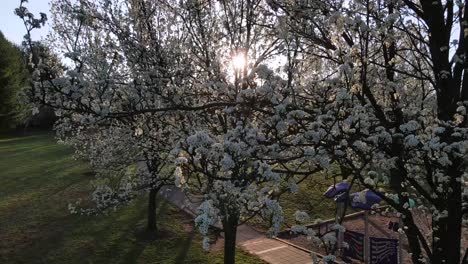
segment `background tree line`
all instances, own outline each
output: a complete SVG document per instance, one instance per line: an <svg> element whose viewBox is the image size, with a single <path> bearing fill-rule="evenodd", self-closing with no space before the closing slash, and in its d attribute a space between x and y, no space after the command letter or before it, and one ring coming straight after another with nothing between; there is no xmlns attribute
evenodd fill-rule
<svg viewBox="0 0 468 264"><path fill-rule="evenodd" d="M0 30L0 123L0 131L5 131L15 129L27 128L42 129L51 129L56 119L55 115L51 109L47 107L40 107L36 112L32 113L32 109L23 103L23 88L27 86L30 78L27 62L28 52L21 47L12 42L5 37ZM55 60L57 67L62 67L57 56L50 52L49 48L44 45L39 45L38 48L43 56L49 60Z"/></svg>

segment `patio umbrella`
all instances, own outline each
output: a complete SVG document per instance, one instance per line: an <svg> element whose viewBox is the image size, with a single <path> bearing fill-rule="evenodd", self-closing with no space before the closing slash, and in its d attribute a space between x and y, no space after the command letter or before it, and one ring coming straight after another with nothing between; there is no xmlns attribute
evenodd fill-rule
<svg viewBox="0 0 468 264"><path fill-rule="evenodd" d="M380 196L379 196L374 192L370 190L364 190L358 193L354 193L350 195L352 207L361 209L368 210L372 209L372 205L379 204L382 199ZM365 199L359 199L363 194ZM361 200L366 200L364 201Z"/></svg>
<svg viewBox="0 0 468 264"><path fill-rule="evenodd" d="M342 182L337 184L336 184L329 187L324 194L324 196L328 198L332 198L339 194L344 192L348 190L349 188L349 183L347 182Z"/></svg>

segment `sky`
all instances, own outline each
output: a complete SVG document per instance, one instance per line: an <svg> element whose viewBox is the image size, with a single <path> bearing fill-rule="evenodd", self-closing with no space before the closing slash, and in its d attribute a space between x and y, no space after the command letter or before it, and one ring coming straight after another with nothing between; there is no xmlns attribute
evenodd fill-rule
<svg viewBox="0 0 468 264"><path fill-rule="evenodd" d="M14 14L14 9L20 6L20 0L0 0L0 30L5 36L9 40L19 45L22 41L23 37L26 32L25 28L21 19ZM36 18L39 18L39 11L47 14L48 18L50 18L49 7L49 0L30 0L26 3L26 7L34 14ZM32 36L33 40L39 40L47 35L47 33L50 28L46 23L46 26L38 30L37 29L33 31Z"/></svg>

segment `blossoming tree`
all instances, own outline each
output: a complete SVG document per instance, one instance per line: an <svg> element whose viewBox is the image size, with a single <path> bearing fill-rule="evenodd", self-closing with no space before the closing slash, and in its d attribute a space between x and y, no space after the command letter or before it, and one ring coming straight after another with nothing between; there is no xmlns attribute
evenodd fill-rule
<svg viewBox="0 0 468 264"><path fill-rule="evenodd" d="M63 56L68 68L65 75L57 74L53 67L34 52L36 43L30 39L30 31L45 21L45 15L38 21L24 6L25 1L21 1L21 6L15 11L25 22L28 32L24 42L33 53L31 62L33 71L32 85L27 93L34 107L45 105L53 108L59 119L56 129L60 138L67 143L75 146L80 156L86 156L97 173L98 181L93 197L99 210L105 210L130 201L138 195L149 192L148 213L148 229L153 232L157 230L156 219L156 199L159 189L164 185L173 183L172 172L166 166L172 146L172 126L167 124L171 117L167 112L174 105L172 101L178 96L174 88L180 79L170 79L176 75L183 75L184 68L178 59L176 47L170 43L177 43L178 34L165 34L170 28L170 21L165 12L144 1L129 1L126 5L120 2L98 1L52 1L54 50ZM137 165L136 176L129 172L130 167Z"/></svg>
<svg viewBox="0 0 468 264"><path fill-rule="evenodd" d="M225 236L225 263L234 263L236 236L237 227L256 215L261 215L271 223L270 234L278 232L283 220L282 210L277 200L278 196L284 192L297 190L296 183L317 169L300 171L296 168L301 166L287 163L296 159L295 155L303 156L302 150L298 155L288 144L278 144L278 139L288 142L286 125L282 122L284 109L287 104L285 95L289 91L287 75L280 66L284 66L280 56L285 50L283 41L277 37L276 27L279 21L266 2L257 0L248 1L190 1L181 6L169 4L181 18L188 31L188 55L194 63L194 73L196 77L190 81L194 94L203 95L196 98L205 106L214 102L224 103L206 110L189 113L184 120L187 137L183 138L175 149L177 170L176 179L177 184L189 192L202 194L204 199L199 211L199 215L195 220L202 234L207 235L209 226L221 223ZM310 153L310 160L316 159L320 155ZM204 239L205 246L209 246L209 238Z"/></svg>
<svg viewBox="0 0 468 264"><path fill-rule="evenodd" d="M292 90L299 99L295 107L311 114L310 118L296 122L314 121L307 128L308 133L320 134L314 142L320 142L330 157L347 170L356 181L368 188L374 190L390 205L402 215L404 224L402 231L407 235L413 263L460 263L462 222L467 213L467 198L466 149L467 145L466 110L468 86L466 81L467 31L466 2L442 1L315 1L290 3L286 1L272 1L272 7L282 10L288 18L285 22L291 36L300 38L304 48L298 58L306 62L312 58L321 60L320 68L313 68L314 76L307 67L302 71L307 77ZM427 214L432 218L432 232L426 233L414 217ZM416 212L409 207L409 197L416 200L420 207Z"/></svg>

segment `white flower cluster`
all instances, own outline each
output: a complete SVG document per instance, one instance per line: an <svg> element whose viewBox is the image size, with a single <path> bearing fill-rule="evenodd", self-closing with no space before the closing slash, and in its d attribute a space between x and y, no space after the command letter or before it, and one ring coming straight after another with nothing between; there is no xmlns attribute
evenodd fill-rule
<svg viewBox="0 0 468 264"><path fill-rule="evenodd" d="M183 187L186 183L186 179L183 174L181 167L176 167L174 174L175 186L180 188Z"/></svg>
<svg viewBox="0 0 468 264"><path fill-rule="evenodd" d="M209 228L217 223L218 219L218 211L217 209L213 207L213 201L209 200L205 200L199 207L197 216L195 219L195 224L199 230L202 235L204 235L203 245L204 249L208 250L209 248L209 243L210 241L208 235Z"/></svg>
<svg viewBox="0 0 468 264"><path fill-rule="evenodd" d="M263 210L263 214L268 216L271 221L271 225L267 233L271 236L278 234L281 230L282 224L283 226L284 218L283 211L281 205L275 200L267 199L265 203L265 209Z"/></svg>
<svg viewBox="0 0 468 264"><path fill-rule="evenodd" d="M310 216L305 212L300 211L296 211L294 214L296 221L300 223L304 223L310 221Z"/></svg>

